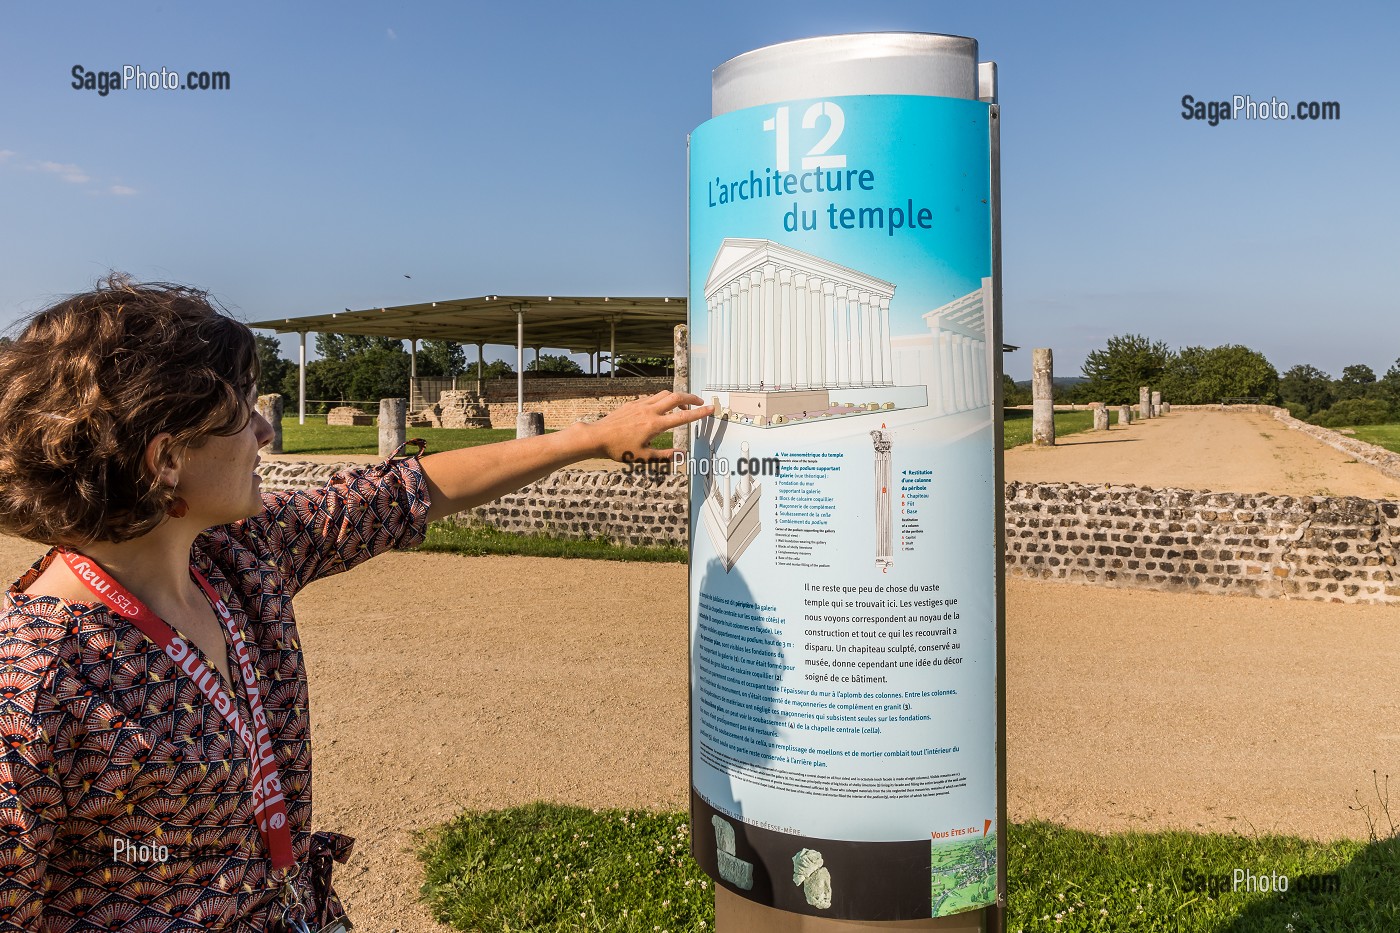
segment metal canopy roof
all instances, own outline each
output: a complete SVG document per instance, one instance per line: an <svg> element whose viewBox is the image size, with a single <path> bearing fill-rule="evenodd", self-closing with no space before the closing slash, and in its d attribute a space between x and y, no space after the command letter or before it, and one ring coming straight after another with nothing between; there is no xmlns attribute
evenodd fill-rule
<svg viewBox="0 0 1400 933"><path fill-rule="evenodd" d="M517 333L517 310L524 309L525 346L567 349L581 354L608 349L612 321L616 321L616 350L619 354L639 356L672 356L674 348L673 327L686 322L687 300L681 297L492 296L451 300L252 322L248 326L284 333L331 333L396 337L406 339L445 339L467 344L516 345ZM1015 352L1019 347L1003 343L1003 352Z"/></svg>
<svg viewBox="0 0 1400 933"><path fill-rule="evenodd" d="M672 356L674 346L673 327L686 322L687 300L679 297L490 296L451 300L252 322L248 326L274 330L280 333L324 333L370 335L415 339L445 339L467 344L517 345L517 312L523 310L524 347L562 348L581 353L609 349L614 322L617 354L644 356Z"/></svg>

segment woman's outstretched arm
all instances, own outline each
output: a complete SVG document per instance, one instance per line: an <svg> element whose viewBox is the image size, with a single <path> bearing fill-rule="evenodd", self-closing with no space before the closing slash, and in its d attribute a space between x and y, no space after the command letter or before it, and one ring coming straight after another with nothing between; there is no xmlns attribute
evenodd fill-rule
<svg viewBox="0 0 1400 933"><path fill-rule="evenodd" d="M493 500L579 460L600 457L622 460L628 455L637 459L668 458L673 451L648 449L651 440L659 434L713 414L713 407L705 405L698 396L677 392L659 392L649 397L628 402L593 424L579 423L554 433L424 456L421 462L430 493L429 520L438 519Z"/></svg>

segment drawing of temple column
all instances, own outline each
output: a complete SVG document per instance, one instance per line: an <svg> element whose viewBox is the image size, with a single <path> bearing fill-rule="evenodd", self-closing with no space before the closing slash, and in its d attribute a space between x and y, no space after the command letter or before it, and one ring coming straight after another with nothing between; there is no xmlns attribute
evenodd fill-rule
<svg viewBox="0 0 1400 933"><path fill-rule="evenodd" d="M991 302L991 278L984 278L980 288L924 314L923 318L936 340L936 354L939 377L934 384L941 398L931 403L940 413L950 414L987 406L992 398L990 380L992 371L987 323Z"/></svg>
<svg viewBox="0 0 1400 933"><path fill-rule="evenodd" d="M875 513L876 567L885 572L893 563L892 494L890 490L891 478L891 467L890 456L892 444L890 431L875 430L870 432L875 452L875 479L876 501Z"/></svg>
<svg viewBox="0 0 1400 933"><path fill-rule="evenodd" d="M714 388L730 392L729 410L766 422L779 415L826 410L830 405L830 388L877 388L894 386L888 310L896 285L770 240L727 238L717 251L704 291L712 337Z"/></svg>
<svg viewBox="0 0 1400 933"><path fill-rule="evenodd" d="M796 345L796 365L794 377L794 386L798 389L808 389L811 385L811 363L812 359L811 326L813 322L810 312L806 273L797 272L792 275L793 285L793 298L795 313Z"/></svg>

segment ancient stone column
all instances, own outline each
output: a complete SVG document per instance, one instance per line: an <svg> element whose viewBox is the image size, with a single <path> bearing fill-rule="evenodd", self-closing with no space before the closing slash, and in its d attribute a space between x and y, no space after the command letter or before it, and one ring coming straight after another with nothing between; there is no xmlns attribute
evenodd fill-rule
<svg viewBox="0 0 1400 933"><path fill-rule="evenodd" d="M1151 417L1150 397L1150 391L1148 386L1141 386L1139 390L1139 401L1138 412L1140 418L1146 419Z"/></svg>
<svg viewBox="0 0 1400 933"><path fill-rule="evenodd" d="M1118 406L1118 424L1125 427L1131 423L1131 406L1127 405Z"/></svg>
<svg viewBox="0 0 1400 933"><path fill-rule="evenodd" d="M407 400L402 398L380 399L380 409L378 423L378 448L380 457L389 457L406 441L406 426Z"/></svg>
<svg viewBox="0 0 1400 933"><path fill-rule="evenodd" d="M673 327L673 349L674 363L673 390L679 392L689 392L689 341L687 324ZM688 451L690 446L690 433L688 425L679 427L673 430L673 448L683 452Z"/></svg>
<svg viewBox="0 0 1400 933"><path fill-rule="evenodd" d="M283 417L284 400L280 393L258 396L256 404L257 412L271 424L273 431L273 439L265 449L270 453L283 453L282 415Z"/></svg>
<svg viewBox="0 0 1400 933"><path fill-rule="evenodd" d="M1092 407L1093 417L1093 430L1098 431L1105 431L1109 429L1109 417L1107 408L1104 403L1094 403Z"/></svg>
<svg viewBox="0 0 1400 933"><path fill-rule="evenodd" d="M1170 413L1171 408L1170 403L1162 403L1162 414L1166 415Z"/></svg>
<svg viewBox="0 0 1400 933"><path fill-rule="evenodd" d="M517 416L517 438L537 436L544 434L544 420L543 413L537 412L519 412Z"/></svg>
<svg viewBox="0 0 1400 933"><path fill-rule="evenodd" d="M1033 348L1032 355L1033 430L1033 444L1037 446L1050 446L1055 444L1055 435L1053 401L1053 365L1051 348Z"/></svg>
<svg viewBox="0 0 1400 933"><path fill-rule="evenodd" d="M1161 415L1161 395L1160 391L1153 391L1151 395L1152 417L1158 417Z"/></svg>

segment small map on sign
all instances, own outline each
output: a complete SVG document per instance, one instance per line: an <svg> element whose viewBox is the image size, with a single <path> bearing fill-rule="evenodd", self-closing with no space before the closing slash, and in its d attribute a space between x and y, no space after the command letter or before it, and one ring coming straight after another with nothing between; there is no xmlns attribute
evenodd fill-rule
<svg viewBox="0 0 1400 933"><path fill-rule="evenodd" d="M931 889L932 917L940 917L983 906L996 901L997 857L997 844L995 832L987 835L953 841L936 841L932 843L931 861L932 885Z"/></svg>

